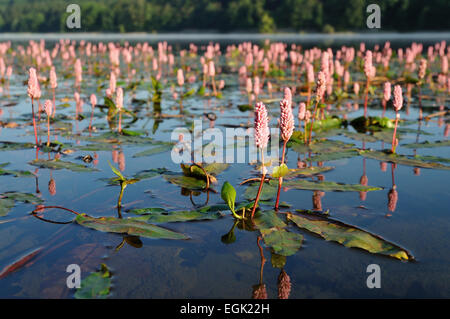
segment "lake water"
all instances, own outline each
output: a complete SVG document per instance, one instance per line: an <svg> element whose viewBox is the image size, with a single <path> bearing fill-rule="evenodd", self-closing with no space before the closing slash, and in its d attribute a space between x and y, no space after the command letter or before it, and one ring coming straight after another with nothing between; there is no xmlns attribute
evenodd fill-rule
<svg viewBox="0 0 450 319"><path fill-rule="evenodd" d="M103 263L110 269L112 286L108 298L251 298L253 286L264 282L269 298L278 298L277 281L281 270L271 264L271 248L260 241L266 261L261 270L261 255L257 240L260 231L236 226L234 243L226 244L221 239L235 224L229 210L218 220L165 223L158 225L189 236L188 240L153 239L141 237L142 246L138 248L126 243L118 250L124 235L93 230L75 223L63 224L48 223L29 215L36 205L16 201L15 206L0 218L0 270L41 246L39 253L17 270L0 279L0 298L73 298L75 290L67 287L67 265L74 264L81 266L81 277L85 278ZM316 210L319 197L323 211L329 210L329 218L363 229L403 248L415 257L413 261L403 261L331 242L291 224L289 230L304 236L301 248L294 254L287 257L283 268L291 283L290 298L450 298L449 179L449 169L429 169L388 163L385 172L380 167L380 161L360 156L324 162L333 169L321 174L320 180L357 185L365 174L369 184L383 189L365 193L283 189L280 200L292 206L281 211ZM123 175L130 177L144 170L162 168L181 174L180 166L172 161L169 150L149 156L133 157L139 152L149 149L151 145L127 143L104 144L96 150L80 150L82 146L99 142L89 138L90 94L95 93L101 105L108 80L106 76L95 77L84 70L81 92L85 119L76 122L73 77L63 79L62 74L71 67L61 65L60 58L56 63L59 83L56 93L57 116L66 115L52 129L52 141L56 138L74 152L60 155L62 160L98 169L91 172L38 168L29 164L36 158L36 149L0 150L0 163L11 163L3 169L32 171L36 177L0 176L0 195L12 191L36 195L47 206L63 206L95 217L106 216L117 217L117 204L120 188L104 179L115 177L107 162L122 168ZM185 116L176 118L180 108L171 91L171 84L176 82L174 76L163 77L162 113L173 117L158 117L154 112L149 76L144 66L137 64L135 73L146 80L133 91L125 90L125 107L136 112L137 121L124 116L122 125L129 130L141 130L156 141L171 142L171 132L178 127L191 127L193 119L203 119L203 128L213 126L224 131L228 125L253 125L253 112L239 110L236 106L249 103L237 81L237 73L224 66L216 78L226 80L222 99L193 95L183 101ZM399 154L433 155L449 161L450 147L410 149L402 145L418 142L448 141L444 131L449 122L448 113L419 122L418 96L414 89L411 100L406 97L401 116ZM9 91L1 94L2 123L17 123L19 127L0 127L0 141L35 143L29 101L24 83L28 66L16 58ZM135 208L158 207L172 211L195 209L188 192L158 175L128 186L124 192L122 214L124 218L136 216L128 211ZM332 36L277 36L271 40L302 44L306 47L321 46L359 45L360 40L371 44L391 41L393 47L404 47L414 41L424 43L424 54L428 44L450 39L450 33L434 34ZM228 181L237 189L237 202L243 201L247 186L238 184L247 178L260 176L254 164L233 164L216 176L218 183L213 186L217 193L209 192L208 205L223 204L220 193L223 182ZM219 40L223 46L247 40L261 44L266 37L225 36L203 37L194 34L175 38L165 35L119 36L131 42L167 40L184 48L184 41L205 43ZM448 109L449 94L432 92L427 86L422 92L423 115L428 115ZM379 150L390 148L390 143L379 140L363 143L348 136L329 134L328 139L353 144L355 148ZM363 115L363 97L356 98L351 94L340 103L349 120ZM109 131L105 110L96 107L93 121L94 137ZM381 289L369 289L366 284L369 264L379 264L381 272ZM382 87L377 86L377 92L369 99L369 116L381 116ZM272 127L276 127L281 93L273 92L274 102L267 103ZM72 220L75 215L59 210L47 210L45 219L62 222ZM118 35L69 35L76 40L119 41ZM304 160L309 154L300 154L288 147L286 156L288 168L296 168L299 154ZM388 209L388 194L393 185L394 176L398 199L394 212ZM47 121L43 112L40 125L40 135L43 142L47 142ZM207 200L207 192L192 192L192 200L199 205ZM272 80L279 87L293 84L290 75ZM55 152L48 153L41 150L37 157L46 160L55 157ZM202 115L211 111L218 117L213 123ZM80 156L91 155L97 162L83 163ZM43 98L51 98L51 91L42 84ZM201 84L201 79L185 86L197 89ZM15 41L28 41L28 35L14 36ZM294 94L294 106L306 97ZM396 116L389 106L386 116L392 119ZM356 132L350 124L340 132ZM48 48L52 48L52 36L47 34ZM56 184L56 191L48 187L51 180ZM435 64L430 66L435 74L440 67ZM364 80L361 73L353 75L355 79ZM0 42L11 37L7 34L0 37ZM265 90L260 98L270 99ZM122 63L122 74L126 74L126 67ZM318 176L304 178L316 181ZM37 41L42 35L32 35Z"/></svg>

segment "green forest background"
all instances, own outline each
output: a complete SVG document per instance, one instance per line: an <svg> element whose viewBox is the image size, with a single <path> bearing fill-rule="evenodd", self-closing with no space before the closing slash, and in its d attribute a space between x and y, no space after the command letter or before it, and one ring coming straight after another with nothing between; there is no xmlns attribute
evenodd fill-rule
<svg viewBox="0 0 450 319"><path fill-rule="evenodd" d="M183 31L218 32L259 32L263 33L280 32L320 32L359 31L366 30L366 6L371 3L379 4L381 8L381 31L422 31L426 30L441 31L450 29L450 0L444 0L276 0L107 0L103 1L85 0L0 0L0 32L74 32L66 28L66 6L71 3L79 4L81 8L81 29L74 31L91 32L177 32Z"/></svg>

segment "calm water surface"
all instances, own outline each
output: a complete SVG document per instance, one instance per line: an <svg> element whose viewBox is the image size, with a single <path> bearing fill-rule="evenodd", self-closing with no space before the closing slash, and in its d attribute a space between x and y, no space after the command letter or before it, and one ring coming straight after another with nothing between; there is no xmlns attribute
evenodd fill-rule
<svg viewBox="0 0 450 319"><path fill-rule="evenodd" d="M66 267L70 264L80 264L83 278L104 263L112 270L112 298L251 298L253 286L260 282L261 258L257 242L257 232L236 228L234 244L224 244L220 238L234 226L230 214L218 220L166 224L167 228L189 235L192 239L183 241L142 239L143 246L139 249L126 244L119 250L114 249L123 240L121 235L95 231L72 223L67 225L47 223L28 215L36 207L30 204L19 203L5 216L0 218L0 269L36 248L44 247L43 251L24 267L0 280L0 298L73 298L74 291L66 287ZM357 184L365 171L369 185L383 187L378 191L368 192L364 201L358 192L325 192L321 200L323 209L329 211L332 218L367 230L403 247L415 255L415 262L404 262L329 242L303 231L304 243L296 254L288 257L284 270L290 277L292 288L290 298L450 298L450 261L449 170L420 169L419 175L411 166L398 165L394 171L399 200L394 212L388 211L388 193L392 186L392 166L388 163L386 172L381 170L379 161L357 157L323 163L336 169L322 174L326 181ZM119 186L110 186L102 179L113 177L108 161L113 162L112 150L98 152L97 172L80 173L67 170L37 169L29 164L35 157L35 149L0 151L0 163L10 162L8 169L29 170L37 174L36 178L18 178L0 175L0 193L15 191L35 194L45 201L45 205L59 205L95 216L115 216ZM173 128L190 126L193 119L205 112L214 112L218 117L213 126L224 130L224 124L252 123L253 119L249 112L240 112L235 105L246 103L246 96L241 94L236 82L237 76L224 74L227 84L222 99L192 98L184 102L185 108L192 116L183 119L177 118L163 119L153 133L155 120L152 116L152 103L143 104L139 119L129 128L146 130L149 136L159 141L169 141ZM158 177L127 186L124 197L124 216L128 217L127 209L147 207L163 207L182 210L194 208L188 196L182 196L180 187ZM30 104L24 84L26 65L16 66L16 72L10 88L10 96L1 95L2 121L14 121L23 125L31 121ZM149 148L144 146L118 145L115 151L124 153L125 161L124 175L130 176L143 170L163 167L175 172L180 172L179 166L170 160L170 151L147 157L133 158L135 153ZM209 204L221 204L220 187L227 180L238 189L238 201L244 199L245 186L237 186L241 181L256 173L255 166L247 164L234 164L218 176L217 194L210 193ZM412 130L402 135L397 153L412 154L413 150L400 145L416 142L418 125L417 99L414 95L408 106L401 110L402 119L412 120L402 127ZM419 142L445 140L444 129L449 120L448 116L421 123ZM281 200L291 204L293 209L313 209L313 191L303 190L282 191ZM277 298L277 279L281 269L272 267L269 249L264 248L265 259L263 281L266 285L269 298ZM28 125L23 128L0 128L0 141L34 142L33 127ZM61 80L57 92L57 100L69 97L71 107L57 109L57 114L74 115L73 79ZM366 267L377 263L381 268L381 289L368 289ZM165 114L178 114L177 106L167 85L164 89L162 107ZM85 74L81 97L88 103L89 94L96 92L97 80ZM417 154L450 158L450 147L417 149ZM84 104L87 119L73 124L72 131L87 135L90 106ZM424 114L436 113L442 104L432 98L424 100ZM46 218L67 222L74 216L55 210L47 213ZM78 156L95 155L93 151L78 151L61 159L83 164ZM278 102L269 103L272 127L276 125L276 119L279 113ZM96 109L94 124L100 129L106 125L105 114ZM291 169L296 167L298 154L289 148L286 161ZM381 115L380 101L376 98L369 109L370 115ZM347 100L351 103L359 103L360 109L347 114L349 119L363 115L362 101ZM150 95L145 86L137 89L135 98L147 99ZM362 143L342 136L334 136L329 139L353 143L358 147L363 147ZM365 143L364 147L380 150L391 146L377 142ZM50 195L48 184L52 177L56 183L56 194ZM76 144L76 139L59 136L58 141ZM136 108L126 90L125 100L128 107ZM206 201L206 193L194 197L195 203ZM46 125L44 121L41 127L42 140L46 141ZM18 102L16 106L6 107L7 102ZM49 154L41 153L38 157L46 159ZM389 110L386 115L393 119L394 113ZM208 128L209 121L204 118L203 126ZM405 44L394 40L392 46ZM296 103L304 97L294 96ZM443 107L448 109L448 96ZM316 43L307 42L307 48ZM431 43L441 40L432 38Z"/></svg>

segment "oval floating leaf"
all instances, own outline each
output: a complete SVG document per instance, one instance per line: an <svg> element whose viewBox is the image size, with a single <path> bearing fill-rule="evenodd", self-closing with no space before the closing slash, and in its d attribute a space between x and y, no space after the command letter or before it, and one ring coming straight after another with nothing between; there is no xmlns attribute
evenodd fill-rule
<svg viewBox="0 0 450 319"><path fill-rule="evenodd" d="M97 169L79 164L74 163L60 160L49 160L37 159L39 160L34 160L29 163L31 165L36 166L41 168L45 168L57 170L62 169L67 169L76 172L89 172L98 171L98 169Z"/></svg>
<svg viewBox="0 0 450 319"><path fill-rule="evenodd" d="M373 235L368 232L346 224L328 219L316 217L317 218L299 216L288 213L287 218L300 228L316 234L328 241L332 241L337 242L347 247L353 247L363 249L372 253L385 255L402 260L412 260L413 258L408 252L401 248L384 240L380 237Z"/></svg>
<svg viewBox="0 0 450 319"><path fill-rule="evenodd" d="M80 213L75 220L79 225L104 232L119 233L150 238L169 239L188 239L188 237L183 234L179 233L157 226L141 221L130 218L126 219L120 219L112 217L106 217L94 218Z"/></svg>
<svg viewBox="0 0 450 319"><path fill-rule="evenodd" d="M111 275L106 265L101 263L101 269L97 272L92 273L81 281L81 286L76 292L74 296L77 299L103 299L107 297L110 293L111 281Z"/></svg>
<svg viewBox="0 0 450 319"><path fill-rule="evenodd" d="M403 155L398 154L394 154L382 151L364 150L360 150L360 155L368 158L375 159L380 161L396 163L402 165L418 167L422 168L439 169L449 170L450 166L447 166L439 163L435 163L425 162L412 156L410 157Z"/></svg>
<svg viewBox="0 0 450 319"><path fill-rule="evenodd" d="M133 209L129 211L129 213L138 214L143 216L134 218L132 219L154 223L181 222L189 221L206 220L214 220L219 218L224 215L219 211L228 209L225 205L217 205L218 210L216 207L207 206L200 209L188 211L167 211L161 208L151 208Z"/></svg>
<svg viewBox="0 0 450 319"><path fill-rule="evenodd" d="M450 140L446 140L444 141L440 141L430 142L426 141L422 143L415 143L405 144L401 145L402 147L414 149L425 148L447 147L449 147L450 145Z"/></svg>

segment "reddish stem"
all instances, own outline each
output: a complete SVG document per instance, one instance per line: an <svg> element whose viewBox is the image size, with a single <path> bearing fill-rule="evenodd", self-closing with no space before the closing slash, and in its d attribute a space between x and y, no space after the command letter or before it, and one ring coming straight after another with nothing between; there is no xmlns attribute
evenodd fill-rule
<svg viewBox="0 0 450 319"><path fill-rule="evenodd" d="M254 213L255 213L258 201L259 201L260 195L265 178L265 174L263 172L262 176L258 191L253 208L252 207L252 212L251 217L253 220Z"/></svg>
<svg viewBox="0 0 450 319"><path fill-rule="evenodd" d="M364 117L367 117L367 109L368 99L369 83L369 79L367 79L366 84L365 92L364 109Z"/></svg>
<svg viewBox="0 0 450 319"><path fill-rule="evenodd" d="M317 100L315 106L313 114L311 121L311 123L309 133L309 139L308 146L311 142L312 138L312 130L313 126L317 111L319 100Z"/></svg>
<svg viewBox="0 0 450 319"><path fill-rule="evenodd" d="M395 144L396 142L395 137L396 139L396 134L398 122L398 112L396 112L396 117L394 130L393 135L391 151L393 153L395 153L395 148L396 148Z"/></svg>
<svg viewBox="0 0 450 319"><path fill-rule="evenodd" d="M279 206L279 201L281 189L283 178L284 177L279 177L279 179L277 195L275 207L275 210L278 210ZM283 146L282 154L282 158L281 165L283 165L285 160L285 152L287 141L284 141Z"/></svg>
<svg viewBox="0 0 450 319"><path fill-rule="evenodd" d="M36 146L38 146L37 131L36 126L35 114L34 111L34 107L33 98L31 98L32 102L32 114L33 122L34 132L35 136Z"/></svg>

